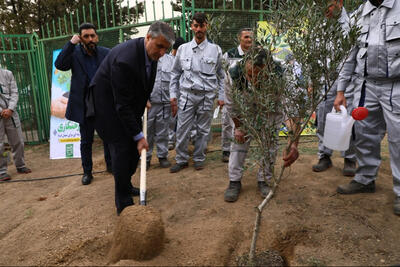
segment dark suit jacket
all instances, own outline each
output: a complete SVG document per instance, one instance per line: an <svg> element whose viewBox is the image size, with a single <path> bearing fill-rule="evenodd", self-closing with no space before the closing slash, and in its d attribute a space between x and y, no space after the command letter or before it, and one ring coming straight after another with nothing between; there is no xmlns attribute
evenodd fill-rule
<svg viewBox="0 0 400 267"><path fill-rule="evenodd" d="M70 91L66 113L66 118L81 124L84 123L85 115L85 96L87 93L87 89L90 83L88 74L85 63L85 57L82 50L81 44L75 45L68 41L65 45L55 61L55 67L60 70L64 71L71 70L72 74ZM98 45L96 57L98 67L108 53L109 49Z"/></svg>
<svg viewBox="0 0 400 267"><path fill-rule="evenodd" d="M90 88L89 102L93 104L93 111L95 119L95 128L102 139L107 142L112 143L127 138L132 138L140 133L142 129L142 122L141 118L153 87L155 79L157 66L157 61L151 61L151 74L148 80L146 74L144 46L144 38L137 38L120 44L113 48L105 59L104 59L91 83Z"/></svg>

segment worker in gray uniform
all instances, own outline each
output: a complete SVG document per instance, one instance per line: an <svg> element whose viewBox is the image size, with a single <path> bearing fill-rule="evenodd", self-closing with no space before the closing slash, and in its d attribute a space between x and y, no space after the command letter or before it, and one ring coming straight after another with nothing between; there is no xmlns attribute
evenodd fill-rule
<svg viewBox="0 0 400 267"><path fill-rule="evenodd" d="M171 165L167 158L168 154L168 136L169 122L171 115L171 111L169 91L169 87L172 65L173 67L174 57L170 54L166 54L158 60L156 77L154 87L149 99L151 106L148 112L147 125L147 139L149 146L146 157L146 167L149 168L152 156L154 144L157 146L157 155L161 168L167 168Z"/></svg>
<svg viewBox="0 0 400 267"><path fill-rule="evenodd" d="M319 140L318 147L318 155L319 159L318 163L312 166L312 170L316 172L321 172L326 170L332 166L331 158L333 151L323 145L325 123L327 114L332 111L333 105L336 96L337 84L337 80L327 93L326 89L320 93L324 96L324 100L317 106L317 136ZM343 0L338 1L332 1L328 8L326 15L326 17L331 18L335 17L335 15L339 16L338 21L341 26L344 33L346 34L349 29L349 18L345 9L343 6ZM344 159L344 166L342 172L344 176L354 176L356 169L356 163L354 146L354 142L351 142L348 151L342 151L341 154ZM348 87L347 90L348 94L351 95L351 91ZM347 108L351 109L351 105Z"/></svg>
<svg viewBox="0 0 400 267"><path fill-rule="evenodd" d="M189 158L188 149L189 134L194 122L197 126L197 133L195 143L195 148L193 154L194 167L197 171L203 169L205 158L205 151L207 144L207 139L210 133L214 102L216 95L216 90L218 90L218 104L223 107L224 101L224 72L222 66L222 53L221 49L218 45L210 43L206 38L207 24L207 19L204 13L197 13L192 17L191 28L194 34L194 38L191 42L181 45L178 50L172 71L170 86L170 94L171 106L173 113L177 112L178 116L176 148L176 164L170 168L170 172L175 173L188 166L188 160ZM180 97L177 102L177 92L180 91Z"/></svg>
<svg viewBox="0 0 400 267"><path fill-rule="evenodd" d="M233 86L245 94L245 90L251 86L256 86L258 77L265 77L264 73L268 56L272 59L272 55L261 48L254 48L254 51L250 51L249 57L245 57L240 63L229 69L228 79L225 82L225 93L226 107L234 123L234 134L235 142L232 142L228 166L229 180L229 185L224 194L224 200L227 202L234 202L238 199L241 188L241 181L243 174L244 163L250 146L251 139L246 137L246 133L241 127L241 118L237 111L233 101L232 90ZM272 169L278 149L278 139L275 139L276 143L271 152L271 157L265 166L265 170L260 168L257 175L258 187L261 196L265 198L268 194L270 190L266 182L264 177L272 178ZM264 127L274 129L278 133L281 125L285 118L283 114L276 112L274 114L270 114L268 122ZM298 142L294 142L291 147L289 154L284 153L284 165L289 166L298 159L298 150L297 148ZM277 63L274 71L278 73L282 72L280 67ZM295 126L292 122L287 124Z"/></svg>
<svg viewBox="0 0 400 267"><path fill-rule="evenodd" d="M14 77L11 71L0 68L0 181L6 181L11 179L10 175L7 172L7 157L4 157L4 137L7 135L8 142L12 150L14 162L18 173L31 173L30 169L26 167L24 159L24 143L20 120L16 109L18 101L18 88Z"/></svg>
<svg viewBox="0 0 400 267"><path fill-rule="evenodd" d="M390 156L390 162L393 178L393 184L395 196L394 207L394 213L400 216L400 77L400 1L390 0L369 0L361 5L354 15L361 30L361 34L355 47L340 73L336 98L334 104L335 108L339 110L339 105L346 104L345 91L350 82L354 82L354 106L364 106L369 112L367 119L355 122L355 135L356 155L358 166L354 179L348 185L340 185L336 191L341 194L351 194L375 191L375 181L381 161L380 150L381 142L387 131Z"/></svg>
<svg viewBox="0 0 400 267"><path fill-rule="evenodd" d="M168 135L169 135L168 140L168 150L173 150L175 147L176 132L177 120L177 116L172 116L172 111L170 117ZM171 55L173 56L174 62L175 60L177 51L180 46L185 43L185 40L181 37L177 37L172 47ZM176 97L179 98L179 96Z"/></svg>
<svg viewBox="0 0 400 267"><path fill-rule="evenodd" d="M230 66L228 67L233 67L243 56L248 50L252 45L253 39L253 33L252 29L248 28L243 28L239 30L237 37L239 41L239 45L229 50L224 54L224 58ZM222 147L222 162L229 162L231 142L233 138L233 123L227 111L226 106L223 106L222 110L222 114L221 118L222 122L221 143ZM227 79L227 77L224 78Z"/></svg>

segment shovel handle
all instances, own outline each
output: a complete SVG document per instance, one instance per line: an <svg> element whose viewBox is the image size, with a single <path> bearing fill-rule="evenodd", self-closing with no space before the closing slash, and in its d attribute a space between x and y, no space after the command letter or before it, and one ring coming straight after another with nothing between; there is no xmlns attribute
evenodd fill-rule
<svg viewBox="0 0 400 267"><path fill-rule="evenodd" d="M141 160L140 179L140 205L146 205L146 164L146 149L142 149L141 154Z"/></svg>
<svg viewBox="0 0 400 267"><path fill-rule="evenodd" d="M146 149L142 149L141 154L141 160L140 179L140 205L146 205L147 194L146 181ZM144 112L143 119L143 128L142 132L143 132L145 138L147 138L147 109L146 107Z"/></svg>

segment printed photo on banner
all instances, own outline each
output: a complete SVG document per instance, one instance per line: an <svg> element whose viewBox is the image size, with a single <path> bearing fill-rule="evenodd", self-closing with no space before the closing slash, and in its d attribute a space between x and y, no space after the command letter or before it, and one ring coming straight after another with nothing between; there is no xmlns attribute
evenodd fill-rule
<svg viewBox="0 0 400 267"><path fill-rule="evenodd" d="M71 79L71 71L61 71L55 68L54 63L58 55L62 51L61 49L53 51L52 72L51 101L50 139L50 159L76 158L80 158L80 137L79 124L75 122L67 120L65 116L68 101Z"/></svg>

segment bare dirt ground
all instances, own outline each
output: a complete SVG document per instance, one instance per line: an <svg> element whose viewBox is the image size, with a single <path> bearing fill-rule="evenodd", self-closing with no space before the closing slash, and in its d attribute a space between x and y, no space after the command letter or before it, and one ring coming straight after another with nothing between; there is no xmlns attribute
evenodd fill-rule
<svg viewBox="0 0 400 267"><path fill-rule="evenodd" d="M302 155L286 174L276 195L264 213L258 247L260 251L271 249L279 251L290 265L310 265L314 266L333 265L391 265L400 263L400 218L394 215L392 209L393 200L392 181L386 142L383 147L382 164L377 182L377 193L347 196L335 194L337 184L348 183L350 179L341 175L343 160L336 153L333 159L335 166L323 173L313 173L310 166L316 162L316 142L301 144ZM88 186L81 185L80 176L30 182L0 183L0 265L108 265L107 254L110 248L112 235L117 219L114 203L113 177L106 172L96 174L93 183ZM192 166L176 174L171 174L166 170L158 167L157 159L153 159L152 166L148 172L148 205L159 208L165 225L166 241L164 249L160 255L149 261L137 262L128 260L120 261L115 265L235 265L237 257L248 252L255 215L254 207L262 200L256 188L256 170L247 170L242 181L244 187L237 203L224 203L223 193L228 183L227 164L222 162L218 138L214 138L214 142L209 148L206 169L196 172ZM81 173L80 159L49 160L49 145L26 147L26 159L33 172L28 175L17 174L14 166L9 166L9 172L15 180ZM100 140L96 140L94 148L94 171L101 171L105 169ZM139 182L136 174L133 180L137 187ZM174 151L168 156L173 161Z"/></svg>

